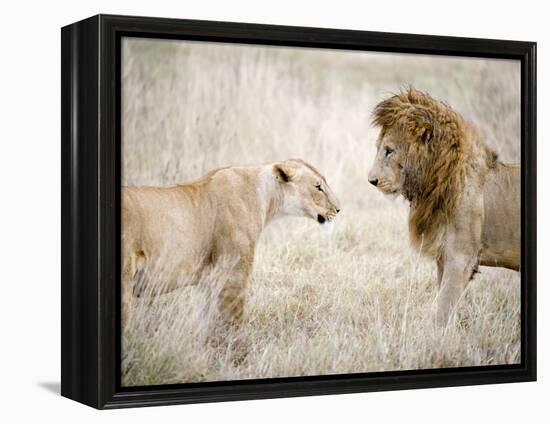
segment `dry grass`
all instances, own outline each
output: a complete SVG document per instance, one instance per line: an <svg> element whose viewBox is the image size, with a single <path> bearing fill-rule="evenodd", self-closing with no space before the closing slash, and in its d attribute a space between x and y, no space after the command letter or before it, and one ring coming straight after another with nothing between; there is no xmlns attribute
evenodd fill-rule
<svg viewBox="0 0 550 424"><path fill-rule="evenodd" d="M520 310L519 273L483 267L461 301L455 323L444 332L433 327L431 311L436 294L434 264L408 248L406 219L407 205L403 200L389 200L367 184L367 173L373 159L376 131L370 127L371 107L388 94L410 84L450 103L477 127L505 161L519 162L519 64L515 62L431 57L136 40L124 42L123 151L123 185L164 185L192 180L219 166L252 164L301 156L323 172L344 207L332 236L324 235L313 221L288 218L267 228L259 244L241 334L249 343L248 359L237 367L227 349L213 348L206 340L215 330L215 312L207 300L206 287L220 286L220 273L204 276L203 283L161 296L138 299L135 319L123 338L123 385L138 385L446 367L512 363L520 361ZM162 285L162 268L170 265L169 256L149 278Z"/></svg>

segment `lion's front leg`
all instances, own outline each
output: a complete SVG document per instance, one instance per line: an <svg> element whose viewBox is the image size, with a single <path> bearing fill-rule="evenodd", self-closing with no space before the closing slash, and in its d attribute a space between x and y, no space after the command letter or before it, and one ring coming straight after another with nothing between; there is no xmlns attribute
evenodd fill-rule
<svg viewBox="0 0 550 424"><path fill-rule="evenodd" d="M437 265L437 286L439 290L441 287L443 277L444 267L444 261L443 257L438 257L436 261Z"/></svg>
<svg viewBox="0 0 550 424"><path fill-rule="evenodd" d="M459 300L478 267L481 242L481 228L483 220L483 198L473 193L466 192L465 196L464 205L456 210L457 220L446 231L441 255L438 259L438 273L441 277L437 303L437 322L439 326L446 326Z"/></svg>
<svg viewBox="0 0 550 424"><path fill-rule="evenodd" d="M474 271L477 267L477 255L457 255L444 260L443 264L440 283L440 288L437 299L437 313L436 320L439 327L444 327L448 324L449 320L463 293Z"/></svg>

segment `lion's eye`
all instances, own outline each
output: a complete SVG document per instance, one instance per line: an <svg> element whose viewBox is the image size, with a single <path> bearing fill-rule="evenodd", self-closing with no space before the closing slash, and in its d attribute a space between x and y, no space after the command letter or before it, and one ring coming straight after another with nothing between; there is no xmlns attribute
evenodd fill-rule
<svg viewBox="0 0 550 424"><path fill-rule="evenodd" d="M387 157L391 155L394 151L393 149L386 147L385 150L385 157Z"/></svg>
<svg viewBox="0 0 550 424"><path fill-rule="evenodd" d="M319 192L324 192L324 191L319 183L318 185L316 185L317 190L321 191Z"/></svg>

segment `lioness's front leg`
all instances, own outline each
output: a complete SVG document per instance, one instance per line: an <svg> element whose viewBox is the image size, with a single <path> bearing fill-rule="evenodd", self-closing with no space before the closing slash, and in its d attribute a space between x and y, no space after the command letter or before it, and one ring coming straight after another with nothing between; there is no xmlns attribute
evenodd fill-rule
<svg viewBox="0 0 550 424"><path fill-rule="evenodd" d="M245 290L251 274L254 257L255 243L252 241L241 232L233 231L232 236L218 241L212 254L213 264L222 274L223 278L223 284L219 291L218 300L218 308L224 323L233 326L238 326L242 319L244 310L245 296Z"/></svg>
<svg viewBox="0 0 550 424"><path fill-rule="evenodd" d="M224 345L230 348L233 362L238 365L246 358L248 350L248 344L244 336L240 330L245 306L245 291L252 271L254 250L252 244L243 249L242 244L240 249L236 250L234 245L232 246L222 245L217 252L218 262L224 272L224 281L218 295L218 309L220 313L222 322L221 333L221 339L215 338Z"/></svg>
<svg viewBox="0 0 550 424"><path fill-rule="evenodd" d="M245 291L252 268L252 262L244 258L239 258L237 264L233 266L229 272L226 280L220 291L218 302L220 312L224 323L233 326L239 326L243 316L245 299Z"/></svg>
<svg viewBox="0 0 550 424"><path fill-rule="evenodd" d="M244 310L245 300L245 291L252 267L252 263L246 260L240 259L229 273L227 280L220 290L218 301L218 307L221 314L222 326L218 331L221 331L221 339L217 339L226 348L230 349L232 361L236 365L241 364L245 359L248 353L248 344L245 334L242 333L241 326Z"/></svg>

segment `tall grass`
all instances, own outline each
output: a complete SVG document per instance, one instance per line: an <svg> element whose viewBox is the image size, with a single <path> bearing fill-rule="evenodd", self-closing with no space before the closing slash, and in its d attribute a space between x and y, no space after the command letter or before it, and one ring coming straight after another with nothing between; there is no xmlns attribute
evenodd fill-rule
<svg viewBox="0 0 550 424"><path fill-rule="evenodd" d="M123 337L123 385L137 385L479 365L513 363L520 361L520 312L519 273L483 267L461 301L454 325L443 331L433 327L431 311L436 294L435 265L409 248L407 237L407 202L387 199L367 184L367 174L374 157L376 130L369 125L372 107L387 95L411 84L449 103L475 125L504 161L519 162L520 149L520 68L517 62L507 61L232 45L224 44L126 39L123 44L123 185L168 185L192 180L219 166L254 164L299 156L320 169L343 205L332 236L321 233L313 220L285 218L265 229L258 246L253 274L248 288L246 312L240 336L248 341L249 351L246 361L236 366L227 350L206 342L216 328L210 290L220 285L221 275L214 270L201 283L159 296L141 296L137 301L134 319ZM147 276L155 284L163 284L163 270L170 266L169 255L154 273Z"/></svg>

